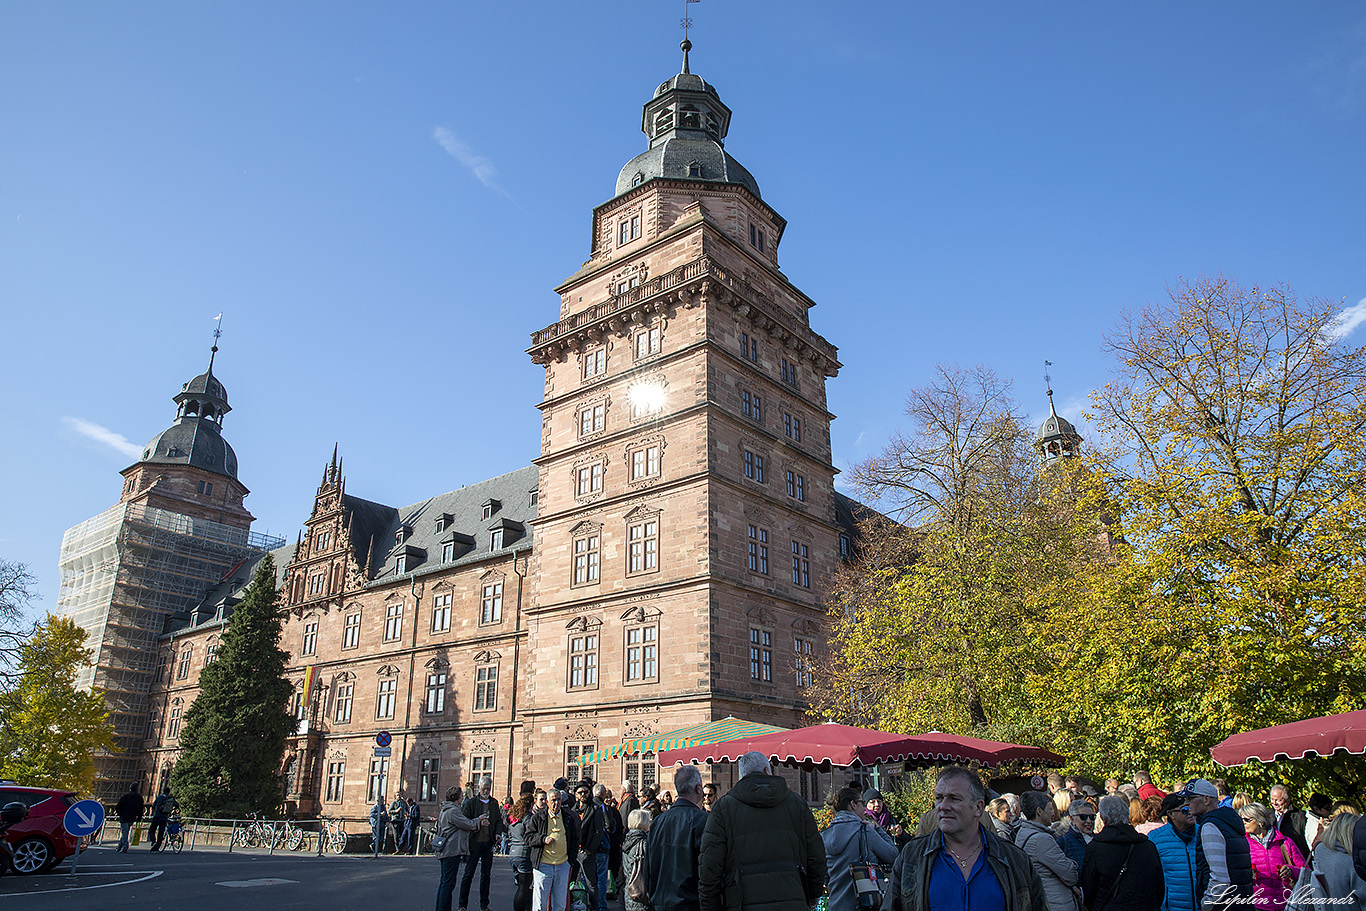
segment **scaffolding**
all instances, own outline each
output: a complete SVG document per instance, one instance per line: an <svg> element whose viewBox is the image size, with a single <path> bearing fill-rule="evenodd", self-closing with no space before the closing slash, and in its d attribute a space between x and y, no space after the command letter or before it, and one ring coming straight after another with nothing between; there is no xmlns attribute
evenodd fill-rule
<svg viewBox="0 0 1366 911"><path fill-rule="evenodd" d="M57 612L87 631L93 662L78 675L78 684L103 691L109 706L119 753L97 755L97 797L115 799L141 778L141 751L148 732L148 698L157 665L159 642L171 615L190 612L239 562L257 553L283 546L283 539L138 503L122 503L68 530L63 538L59 563L61 582Z"/></svg>

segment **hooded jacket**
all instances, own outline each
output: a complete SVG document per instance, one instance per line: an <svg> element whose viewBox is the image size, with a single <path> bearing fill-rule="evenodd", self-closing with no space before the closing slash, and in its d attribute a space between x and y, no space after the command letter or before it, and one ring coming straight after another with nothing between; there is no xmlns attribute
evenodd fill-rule
<svg viewBox="0 0 1366 911"><path fill-rule="evenodd" d="M460 805L450 801L443 801L440 806L436 831L437 836L445 835L447 839L445 845L435 855L441 858L467 855L469 851L469 834L478 828L478 823L465 814Z"/></svg>
<svg viewBox="0 0 1366 911"><path fill-rule="evenodd" d="M1169 822L1146 835L1156 845L1163 870L1165 893L1162 911L1197 911L1200 893L1198 888L1197 861L1198 846L1195 829L1191 830L1189 838L1183 838Z"/></svg>
<svg viewBox="0 0 1366 911"><path fill-rule="evenodd" d="M647 839L647 862L646 875L651 905L655 911L697 911L699 906L698 867L702 836L708 820L708 813L685 798L679 798L672 807L653 820Z"/></svg>
<svg viewBox="0 0 1366 911"><path fill-rule="evenodd" d="M889 865L896 860L898 852L891 836L867 818L848 810L836 812L831 823L821 834L826 854L828 879L827 883L829 911L857 911L857 898L854 891L851 865L858 864Z"/></svg>
<svg viewBox="0 0 1366 911"><path fill-rule="evenodd" d="M635 865L639 863L647 865L643 871L648 880L649 871L647 857L647 834L637 829L629 829L626 834L622 846L622 884L620 888L626 911L651 911L652 906L648 898L643 903L632 900L629 894L629 882Z"/></svg>
<svg viewBox="0 0 1366 911"><path fill-rule="evenodd" d="M707 819L700 846L698 890L700 911L807 911L819 899L827 879L825 850L812 813L801 798L789 790L783 778L761 773L746 775L717 802Z"/></svg>
<svg viewBox="0 0 1366 911"><path fill-rule="evenodd" d="M1080 867L1061 848L1049 827L1025 818L1021 818L1013 841L1029 858L1043 885L1049 911L1077 911L1078 900L1075 888L1079 883Z"/></svg>
<svg viewBox="0 0 1366 911"><path fill-rule="evenodd" d="M1094 837L1087 850L1080 878L1084 905L1088 911L1159 911L1165 898L1165 890L1162 866L1156 846L1146 837L1127 824L1107 823L1104 829Z"/></svg>

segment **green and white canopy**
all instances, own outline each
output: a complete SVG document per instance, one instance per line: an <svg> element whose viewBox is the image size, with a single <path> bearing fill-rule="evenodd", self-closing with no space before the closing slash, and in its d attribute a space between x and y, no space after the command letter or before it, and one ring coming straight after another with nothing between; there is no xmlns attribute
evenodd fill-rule
<svg viewBox="0 0 1366 911"><path fill-rule="evenodd" d="M655 736L630 739L616 745L603 748L580 758L579 762L585 766L597 764L619 756L648 753L712 744L784 731L784 728L739 719L732 717L682 728Z"/></svg>

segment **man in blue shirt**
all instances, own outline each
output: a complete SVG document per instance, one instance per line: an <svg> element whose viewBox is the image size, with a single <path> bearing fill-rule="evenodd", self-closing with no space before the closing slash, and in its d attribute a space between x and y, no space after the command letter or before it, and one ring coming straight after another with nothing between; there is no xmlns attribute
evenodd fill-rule
<svg viewBox="0 0 1366 911"><path fill-rule="evenodd" d="M1048 911L1044 887L1027 855L1014 845L1002 840L981 823L986 791L975 773L961 766L948 766L939 773L935 793L936 831L908 842L893 866L891 881L891 911Z"/></svg>

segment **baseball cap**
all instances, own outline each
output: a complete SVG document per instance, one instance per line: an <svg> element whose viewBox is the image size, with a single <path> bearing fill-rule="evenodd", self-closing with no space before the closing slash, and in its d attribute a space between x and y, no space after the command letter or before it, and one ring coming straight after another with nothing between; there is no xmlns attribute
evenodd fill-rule
<svg viewBox="0 0 1366 911"><path fill-rule="evenodd" d="M1175 795L1184 798L1192 796L1201 796L1217 800L1220 798L1217 788L1210 782L1204 779L1195 779L1190 781Z"/></svg>
<svg viewBox="0 0 1366 911"><path fill-rule="evenodd" d="M1186 801L1186 797L1180 793L1168 794L1162 801L1161 808L1161 816L1167 816L1173 810L1184 805Z"/></svg>

